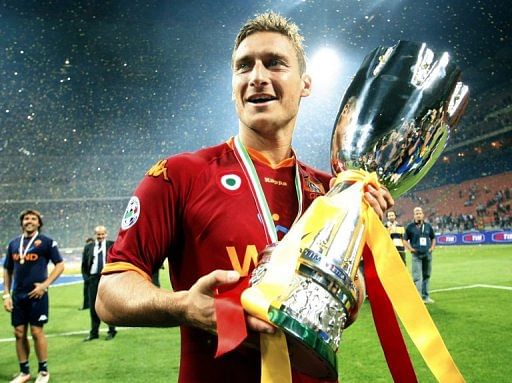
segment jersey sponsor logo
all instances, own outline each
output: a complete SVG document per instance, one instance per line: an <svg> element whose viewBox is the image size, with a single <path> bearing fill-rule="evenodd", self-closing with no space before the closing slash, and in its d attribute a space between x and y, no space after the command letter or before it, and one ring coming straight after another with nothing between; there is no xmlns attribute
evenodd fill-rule
<svg viewBox="0 0 512 383"><path fill-rule="evenodd" d="M239 189L242 183L240 176L239 176L235 174L226 174L222 176L221 175L220 181L221 185L226 189L230 191L235 191Z"/></svg>
<svg viewBox="0 0 512 383"><path fill-rule="evenodd" d="M138 196L132 196L128 204L122 219L121 226L121 230L126 230L133 226L137 221L140 214L140 202Z"/></svg>
<svg viewBox="0 0 512 383"><path fill-rule="evenodd" d="M258 252L255 245L247 245L246 248L242 264L240 264L238 254L234 246L227 246L226 248L233 270L237 271L241 276L248 276L250 271L257 265L258 257Z"/></svg>
<svg viewBox="0 0 512 383"><path fill-rule="evenodd" d="M154 165L146 172L146 175L151 176L156 178L162 175L164 179L164 180L169 181L167 174L167 170L166 165L167 160L160 160Z"/></svg>
<svg viewBox="0 0 512 383"><path fill-rule="evenodd" d="M24 258L24 262L27 261L37 261L39 257L38 254L34 253L27 253ZM18 261L20 260L20 256L18 253L14 253L13 252L12 257L14 261Z"/></svg>

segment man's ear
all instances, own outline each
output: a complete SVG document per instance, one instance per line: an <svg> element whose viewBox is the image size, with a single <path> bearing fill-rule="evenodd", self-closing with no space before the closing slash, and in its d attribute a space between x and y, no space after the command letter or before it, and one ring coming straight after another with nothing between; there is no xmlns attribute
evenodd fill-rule
<svg viewBox="0 0 512 383"><path fill-rule="evenodd" d="M301 77L303 84L303 88L301 93L301 97L306 97L310 95L311 93L312 81L311 76L306 73L303 73Z"/></svg>

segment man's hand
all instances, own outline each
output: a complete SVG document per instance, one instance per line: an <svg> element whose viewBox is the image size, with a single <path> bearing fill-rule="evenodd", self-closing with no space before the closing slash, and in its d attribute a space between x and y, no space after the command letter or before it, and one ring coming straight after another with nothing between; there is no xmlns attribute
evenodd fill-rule
<svg viewBox="0 0 512 383"><path fill-rule="evenodd" d="M212 333L216 333L216 319L214 299L214 294L219 286L232 284L237 282L240 278L240 274L232 270L216 270L202 277L190 288L186 301L185 315L187 324L197 327ZM273 333L275 330L273 326L255 317L249 315L246 317L248 329L259 332Z"/></svg>
<svg viewBox="0 0 512 383"><path fill-rule="evenodd" d="M368 185L365 191L364 196L369 205L373 208L379 217L383 220L385 211L389 209L394 206L394 200L389 191L382 185L380 189L376 189L372 186ZM330 181L330 189L335 185L336 178L332 178Z"/></svg>
<svg viewBox="0 0 512 383"><path fill-rule="evenodd" d="M13 302L11 297L7 297L3 299L3 303L4 309L8 312L12 312L13 308Z"/></svg>
<svg viewBox="0 0 512 383"><path fill-rule="evenodd" d="M372 207L382 220L384 216L385 211L394 206L394 200L389 192L386 188L381 186L380 190L375 188L371 185L368 185L364 194L364 196L369 205Z"/></svg>
<svg viewBox="0 0 512 383"><path fill-rule="evenodd" d="M34 283L34 288L28 295L29 298L41 299L47 291L47 286L43 283Z"/></svg>

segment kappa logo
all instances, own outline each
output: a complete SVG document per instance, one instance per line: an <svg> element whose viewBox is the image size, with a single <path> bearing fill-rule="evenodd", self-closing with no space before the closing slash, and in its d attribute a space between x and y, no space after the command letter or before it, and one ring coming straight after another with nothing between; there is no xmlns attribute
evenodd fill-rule
<svg viewBox="0 0 512 383"><path fill-rule="evenodd" d="M39 247L41 245L42 241L39 239L38 239L34 241L34 247Z"/></svg>
<svg viewBox="0 0 512 383"><path fill-rule="evenodd" d="M146 172L146 175L154 177L158 177L161 175L163 176L164 180L169 181L167 174L167 169L166 164L167 160L160 160L154 165Z"/></svg>
<svg viewBox="0 0 512 383"><path fill-rule="evenodd" d="M133 226L137 221L140 214L140 199L136 196L132 196L128 204L122 219L121 225L121 229L126 230Z"/></svg>
<svg viewBox="0 0 512 383"><path fill-rule="evenodd" d="M39 322L46 321L48 320L48 317L46 315L42 314L38 319Z"/></svg>
<svg viewBox="0 0 512 383"><path fill-rule="evenodd" d="M242 184L241 179L238 175L234 174L226 174L221 177L220 181L222 186L226 189L230 191L235 191L239 189L241 185Z"/></svg>

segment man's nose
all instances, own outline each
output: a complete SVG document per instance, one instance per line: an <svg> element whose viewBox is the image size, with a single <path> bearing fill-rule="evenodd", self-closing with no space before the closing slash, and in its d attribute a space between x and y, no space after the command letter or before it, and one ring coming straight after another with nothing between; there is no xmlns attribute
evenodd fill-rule
<svg viewBox="0 0 512 383"><path fill-rule="evenodd" d="M262 62L258 61L254 64L250 76L250 85L258 87L267 84L269 80L268 79L268 70Z"/></svg>

